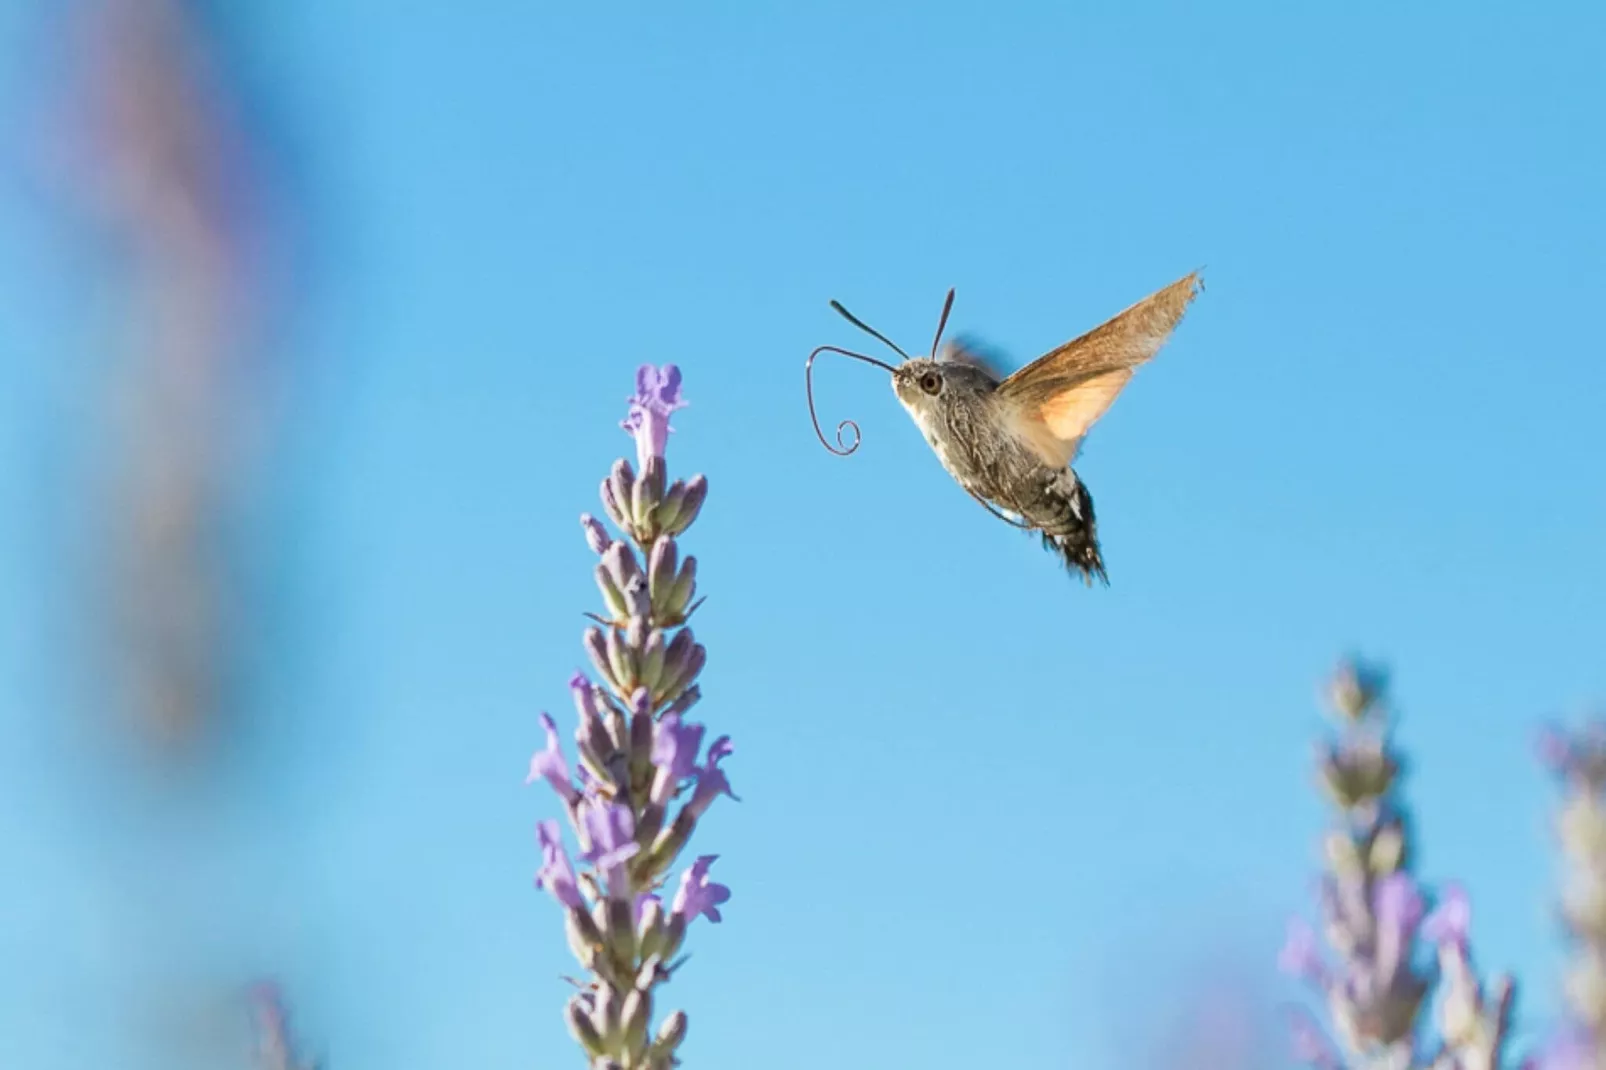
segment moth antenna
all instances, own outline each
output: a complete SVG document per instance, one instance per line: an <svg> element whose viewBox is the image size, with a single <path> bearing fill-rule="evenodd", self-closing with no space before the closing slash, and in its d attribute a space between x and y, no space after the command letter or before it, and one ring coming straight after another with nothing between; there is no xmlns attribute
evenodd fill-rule
<svg viewBox="0 0 1606 1070"><path fill-rule="evenodd" d="M852 314L840 303L834 299L830 301L831 307L855 326L884 343L906 361L912 358L903 350L884 335L872 328Z"/></svg>
<svg viewBox="0 0 1606 1070"><path fill-rule="evenodd" d="M955 299L955 291L952 287L948 292L931 349L931 354L934 359L937 354L939 345Z"/></svg>
<svg viewBox="0 0 1606 1070"><path fill-rule="evenodd" d="M856 423L850 419L839 422L836 431L836 447L824 435L817 417L812 380L812 368L816 357L822 353L833 353L874 365L892 373L896 373L896 367L870 356L832 346L819 346L809 355L805 367L806 391L809 412L817 437L829 452L839 456L846 456L855 452L861 441L860 429ZM852 432L851 442L846 440L845 434L850 428Z"/></svg>

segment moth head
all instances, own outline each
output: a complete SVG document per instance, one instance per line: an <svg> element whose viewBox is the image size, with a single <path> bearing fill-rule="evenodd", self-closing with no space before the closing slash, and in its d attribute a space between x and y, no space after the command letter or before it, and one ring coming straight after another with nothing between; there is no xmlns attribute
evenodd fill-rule
<svg viewBox="0 0 1606 1070"><path fill-rule="evenodd" d="M910 408L929 406L941 398L947 385L942 364L931 358L917 358L901 364L892 374L892 385L901 403Z"/></svg>
<svg viewBox="0 0 1606 1070"><path fill-rule="evenodd" d="M959 398L966 398L990 391L996 384L984 370L973 365L948 359L916 358L903 363L892 373L893 387L899 400L910 413L916 415L941 409Z"/></svg>
<svg viewBox="0 0 1606 1070"><path fill-rule="evenodd" d="M935 359L954 299L954 291L949 289L932 345L930 357L912 357L888 338L853 315L837 301L831 301L831 307L851 323L891 348L899 356L900 363L895 365L871 356L833 346L819 346L811 353L805 366L810 415L817 435L828 450L839 455L852 454L859 445L859 427L851 420L840 421L837 428L837 444L834 448L821 430L813 402L812 369L815 358L823 352L831 352L884 370L891 375L894 389L906 409L917 416L939 402L952 383L954 365ZM848 432L852 433L851 442L847 437Z"/></svg>

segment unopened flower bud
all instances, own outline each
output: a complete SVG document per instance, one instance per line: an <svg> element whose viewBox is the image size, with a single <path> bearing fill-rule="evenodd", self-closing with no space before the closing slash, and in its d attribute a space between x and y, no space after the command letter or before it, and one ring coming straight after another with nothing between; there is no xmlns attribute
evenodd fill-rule
<svg viewBox="0 0 1606 1070"><path fill-rule="evenodd" d="M640 842L651 843L653 839L662 829L666 811L663 806L655 802L650 802L643 809L641 816L637 823L637 837Z"/></svg>
<svg viewBox="0 0 1606 1070"><path fill-rule="evenodd" d="M686 933L687 920L685 916L671 913L663 928L663 932L661 957L667 960L673 958L681 950Z"/></svg>
<svg viewBox="0 0 1606 1070"><path fill-rule="evenodd" d="M697 816L684 807L668 827L659 832L651 842L646 865L649 871L649 879L657 877L667 870L689 839L696 826Z"/></svg>
<svg viewBox="0 0 1606 1070"><path fill-rule="evenodd" d="M615 754L610 754L610 759L617 758L622 754L627 755L630 743L629 724L622 712L616 708L610 706L604 717L604 724Z"/></svg>
<svg viewBox="0 0 1606 1070"><path fill-rule="evenodd" d="M1582 939L1592 942L1606 941L1606 885L1599 875L1586 870L1576 873L1568 883L1562 898L1562 911L1568 925L1575 935Z"/></svg>
<svg viewBox="0 0 1606 1070"><path fill-rule="evenodd" d="M668 620L679 620L686 612L695 594L697 561L695 555L688 555L685 560L671 588L664 597L662 606L664 618Z"/></svg>
<svg viewBox="0 0 1606 1070"><path fill-rule="evenodd" d="M695 645L695 638L690 628L683 628L669 642L664 653L662 667L652 689L655 701L662 701L679 692L678 683L684 674L692 651Z"/></svg>
<svg viewBox="0 0 1606 1070"><path fill-rule="evenodd" d="M650 763L653 745L654 727L655 723L650 711L650 705L646 710L638 707L632 715L630 724L632 761L639 763ZM645 695L647 691L643 688L637 690L637 695Z"/></svg>
<svg viewBox="0 0 1606 1070"><path fill-rule="evenodd" d="M600 521L589 513L581 515L580 520L587 544L594 553L601 555L609 548L613 541Z"/></svg>
<svg viewBox="0 0 1606 1070"><path fill-rule="evenodd" d="M647 570L649 591L653 604L657 608L663 605L677 577L679 560L677 544L672 536L662 535L653 543Z"/></svg>
<svg viewBox="0 0 1606 1070"><path fill-rule="evenodd" d="M1481 1010L1478 990L1458 947L1451 945L1441 951L1441 976L1446 980L1440 985L1443 992L1438 1014L1440 1033L1446 1044L1453 1048L1461 1048L1475 1041L1481 1025Z"/></svg>
<svg viewBox="0 0 1606 1070"><path fill-rule="evenodd" d="M655 1054L669 1054L678 1048L685 1038L688 1027L688 1018L684 1011L676 1010L667 1016L662 1023L653 1042L653 1050Z"/></svg>
<svg viewBox="0 0 1606 1070"><path fill-rule="evenodd" d="M622 1008L623 1041L626 1052L633 1058L641 1053L646 1046L652 1003L650 992L637 988L629 992L625 997Z"/></svg>
<svg viewBox="0 0 1606 1070"><path fill-rule="evenodd" d="M657 687L663 673L666 649L666 641L662 629L652 629L642 649L641 682L649 691L649 702L651 690Z"/></svg>
<svg viewBox="0 0 1606 1070"><path fill-rule="evenodd" d="M1404 834L1400 826L1395 823L1383 827L1374 836L1368 857L1369 868L1375 876L1386 876L1400 869L1404 862L1406 845Z"/></svg>
<svg viewBox="0 0 1606 1070"><path fill-rule="evenodd" d="M660 454L648 457L642 468L642 474L639 483L646 488L645 493L649 504L649 510L641 514L642 521L650 521L650 512L662 502L665 494L667 478L667 470L664 458Z"/></svg>
<svg viewBox="0 0 1606 1070"><path fill-rule="evenodd" d="M698 516L706 498L708 490L706 477L700 474L687 481L683 500L673 523L666 529L670 534L679 535L688 529Z"/></svg>
<svg viewBox="0 0 1606 1070"><path fill-rule="evenodd" d="M600 628L588 627L583 636L583 645L594 666L602 677L616 688L618 684L614 677L614 670L611 664L606 640Z"/></svg>
<svg viewBox="0 0 1606 1070"><path fill-rule="evenodd" d="M616 693L622 696L628 695L633 690L636 676L633 653L616 629L608 629L604 640L607 662Z"/></svg>
<svg viewBox="0 0 1606 1070"><path fill-rule="evenodd" d="M650 990L653 985L668 976L663 966L663 961L661 956L654 954L644 956L635 978L634 988L639 990L646 991Z"/></svg>
<svg viewBox="0 0 1606 1070"><path fill-rule="evenodd" d="M663 499L654 512L653 523L658 531L671 534L684 505L686 490L684 481L676 480L666 489Z"/></svg>
<svg viewBox="0 0 1606 1070"><path fill-rule="evenodd" d="M1386 685L1386 678L1383 669L1353 661L1345 661L1339 668L1329 682L1329 701L1338 712L1351 721L1360 721L1372 712Z"/></svg>
<svg viewBox="0 0 1606 1070"><path fill-rule="evenodd" d="M626 517L631 504L635 481L634 471L628 460L620 457L614 464L610 472L609 481L612 497L617 506Z"/></svg>
<svg viewBox="0 0 1606 1070"><path fill-rule="evenodd" d="M595 579L602 597L603 605L609 619L614 620L622 619L629 613L625 596L614 580L610 571L606 566L599 564L595 569Z"/></svg>
<svg viewBox="0 0 1606 1070"><path fill-rule="evenodd" d="M1360 872L1361 858L1354 842L1350 835L1341 831L1333 831L1324 840L1325 853L1329 867L1333 872L1348 877Z"/></svg>
<svg viewBox="0 0 1606 1070"><path fill-rule="evenodd" d="M625 542L616 542L609 546L602 556L602 564L608 571L617 589L623 594L629 591L642 575L634 550Z"/></svg>
<svg viewBox="0 0 1606 1070"><path fill-rule="evenodd" d="M677 694L684 688L693 683L706 664L707 655L706 648L700 644L694 644L687 656L685 665L666 694Z"/></svg>
<svg viewBox="0 0 1606 1070"><path fill-rule="evenodd" d="M1388 792L1399 769L1394 758L1385 751L1381 742L1376 740L1348 741L1341 747L1329 749L1321 764L1322 783L1338 804L1347 809L1375 802Z"/></svg>
<svg viewBox="0 0 1606 1070"><path fill-rule="evenodd" d="M622 501L618 498L614 483L611 477L603 480L600 487L599 496L605 511L614 524L623 530L628 530L628 519L624 510L628 503L628 497Z"/></svg>
<svg viewBox="0 0 1606 1070"><path fill-rule="evenodd" d="M592 1022L602 1039L605 1050L616 1050L619 1045L622 1028L622 1002L616 989L609 982L603 982L598 985L591 1015Z"/></svg>
<svg viewBox="0 0 1606 1070"><path fill-rule="evenodd" d="M664 937L665 912L660 901L654 898L648 900L641 911L637 926L637 943L640 954L646 959L659 955Z"/></svg>
<svg viewBox="0 0 1606 1070"><path fill-rule="evenodd" d="M569 685L577 712L582 720L599 715L600 703L595 689L587 677L578 671L570 678Z"/></svg>
<svg viewBox="0 0 1606 1070"><path fill-rule="evenodd" d="M633 652L640 652L644 650L651 627L648 617L644 615L631 615L627 623L625 635L625 641Z"/></svg>
<svg viewBox="0 0 1606 1070"><path fill-rule="evenodd" d="M1557 819L1559 835L1565 852L1571 859L1584 864L1606 852L1606 812L1597 798L1587 794L1575 794L1564 806Z"/></svg>
<svg viewBox="0 0 1606 1070"><path fill-rule="evenodd" d="M1581 1022L1593 1031L1598 1030L1606 1023L1606 969L1598 956L1592 954L1581 957L1567 973L1564 984L1566 996L1569 1004Z"/></svg>
<svg viewBox="0 0 1606 1070"><path fill-rule="evenodd" d="M601 1056L605 1049L602 1037L580 997L576 996L570 1000L566 1007L565 1018L571 1033L588 1054L594 1057Z"/></svg>
<svg viewBox="0 0 1606 1070"><path fill-rule="evenodd" d="M608 923L605 933L608 945L617 962L621 964L633 963L636 954L633 904L629 898L609 897L607 911Z"/></svg>
<svg viewBox="0 0 1606 1070"><path fill-rule="evenodd" d="M566 913L566 931L571 951L582 965L590 969L596 953L603 943L603 935L596 925L591 915L583 909L571 908Z"/></svg>
<svg viewBox="0 0 1606 1070"><path fill-rule="evenodd" d="M639 541L645 542L651 535L650 529L653 513L660 500L653 496L651 486L647 480L643 479L637 481L634 486L631 501L632 530Z"/></svg>
<svg viewBox="0 0 1606 1070"><path fill-rule="evenodd" d="M667 716L672 713L677 715L684 714L700 700L700 686L695 684L683 692L663 711L663 716Z"/></svg>

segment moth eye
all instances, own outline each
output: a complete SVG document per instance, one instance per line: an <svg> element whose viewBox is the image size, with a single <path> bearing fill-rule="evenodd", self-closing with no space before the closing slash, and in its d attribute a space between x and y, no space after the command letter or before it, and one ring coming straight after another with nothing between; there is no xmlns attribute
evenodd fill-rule
<svg viewBox="0 0 1606 1070"><path fill-rule="evenodd" d="M923 391L934 396L940 392L942 385L942 378L937 372L927 372L919 381L919 385Z"/></svg>

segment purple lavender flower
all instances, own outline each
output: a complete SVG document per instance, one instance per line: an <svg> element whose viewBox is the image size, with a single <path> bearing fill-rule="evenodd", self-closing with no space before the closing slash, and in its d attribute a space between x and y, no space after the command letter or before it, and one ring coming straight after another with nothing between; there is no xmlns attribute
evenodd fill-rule
<svg viewBox="0 0 1606 1070"><path fill-rule="evenodd" d="M725 774L718 763L734 751L728 736L723 736L710 745L704 765L697 768L697 783L693 795L686 808L697 818L701 817L719 795L726 795L738 801Z"/></svg>
<svg viewBox="0 0 1606 1070"><path fill-rule="evenodd" d="M1523 1062L1521 1070L1599 1070L1601 1063L1597 1041L1588 1030L1577 1026L1571 1026L1560 1031L1543 1044L1540 1049Z"/></svg>
<svg viewBox="0 0 1606 1070"><path fill-rule="evenodd" d="M705 855L699 857L684 873L671 907L672 914L690 921L701 915L705 915L716 924L723 919L717 907L730 898L730 888L709 880L707 871L718 856L714 855Z"/></svg>
<svg viewBox="0 0 1606 1070"><path fill-rule="evenodd" d="M555 721L544 711L539 717L548 737L545 749L536 753L532 758L526 784L532 783L538 779L545 779L566 803L572 803L579 795L573 784L571 771L561 751Z"/></svg>
<svg viewBox="0 0 1606 1070"><path fill-rule="evenodd" d="M651 761L658 767L652 792L654 801L661 805L668 800L675 787L697 769L696 762L706 727L696 724L683 724L679 714L669 713L660 719L655 729Z"/></svg>
<svg viewBox="0 0 1606 1070"><path fill-rule="evenodd" d="M582 820L591 845L580 857L604 869L620 866L639 851L640 845L634 841L634 817L629 807L589 799L582 810Z"/></svg>
<svg viewBox="0 0 1606 1070"><path fill-rule="evenodd" d="M639 465L645 469L649 457L663 458L670 430L670 415L687 404L681 397L681 373L676 365L666 364L661 369L644 363L637 371L637 391L628 401L630 406L628 415L621 427L635 436Z"/></svg>
<svg viewBox="0 0 1606 1070"><path fill-rule="evenodd" d="M550 892L563 906L578 909L584 908L584 901L579 890L575 873L563 844L559 824L554 820L544 820L537 825L538 841L542 851L543 863L535 882L537 887Z"/></svg>

